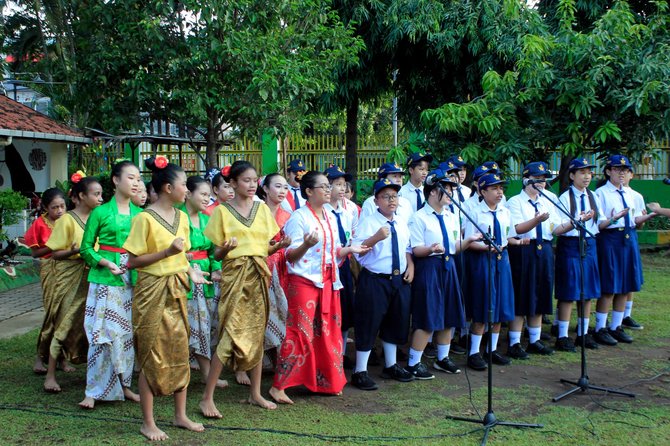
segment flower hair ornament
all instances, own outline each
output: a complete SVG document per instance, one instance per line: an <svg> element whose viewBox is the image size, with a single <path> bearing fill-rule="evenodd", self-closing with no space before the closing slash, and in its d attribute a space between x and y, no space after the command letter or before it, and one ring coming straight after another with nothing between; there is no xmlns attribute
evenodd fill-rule
<svg viewBox="0 0 670 446"><path fill-rule="evenodd" d="M158 169L164 169L168 164L169 163L167 158L166 157L162 155L158 155L155 159L154 164Z"/></svg>
<svg viewBox="0 0 670 446"><path fill-rule="evenodd" d="M71 175L70 180L73 183L79 183L82 179L86 177L86 174L81 170L79 170L77 171Z"/></svg>
<svg viewBox="0 0 670 446"><path fill-rule="evenodd" d="M299 182L302 178L307 172L305 171L300 171L296 173L295 179Z"/></svg>
<svg viewBox="0 0 670 446"><path fill-rule="evenodd" d="M221 170L221 174L225 177L223 178L228 178L230 174L231 166L232 165L225 165Z"/></svg>

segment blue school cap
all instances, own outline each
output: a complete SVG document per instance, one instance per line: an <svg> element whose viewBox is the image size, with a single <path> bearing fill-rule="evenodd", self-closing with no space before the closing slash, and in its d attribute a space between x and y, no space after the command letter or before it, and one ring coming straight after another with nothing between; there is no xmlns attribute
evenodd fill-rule
<svg viewBox="0 0 670 446"><path fill-rule="evenodd" d="M477 181L480 177L486 174L493 173L498 173L498 164L493 161L487 161L481 165L476 168L473 173L473 180Z"/></svg>
<svg viewBox="0 0 670 446"><path fill-rule="evenodd" d="M403 168L399 164L395 163L385 163L380 166L378 173L378 178L380 179L386 177L386 175L393 173L404 173Z"/></svg>
<svg viewBox="0 0 670 446"><path fill-rule="evenodd" d="M439 164L438 168L444 172L444 173L453 172L460 170L460 167L456 165L453 161L448 160Z"/></svg>
<svg viewBox="0 0 670 446"><path fill-rule="evenodd" d="M324 175L329 179L327 180L332 181L338 178L344 177L347 182L352 181L352 175L343 171L339 166L331 164L324 172Z"/></svg>
<svg viewBox="0 0 670 446"><path fill-rule="evenodd" d="M540 161L536 162L532 162L527 164L524 168L522 173L523 177L536 176L544 176L548 178L552 177L552 174L547 163Z"/></svg>
<svg viewBox="0 0 670 446"><path fill-rule="evenodd" d="M605 168L620 167L629 168L632 172L633 168L630 161L625 155L612 155L607 158L607 162Z"/></svg>
<svg viewBox="0 0 670 446"><path fill-rule="evenodd" d="M588 169L592 169L596 167L596 165L592 163L586 158L582 157L574 158L570 163L568 167L569 172L573 172L577 170L588 168Z"/></svg>
<svg viewBox="0 0 670 446"><path fill-rule="evenodd" d="M386 188L391 188L395 190L396 192L400 190L401 186L392 182L388 179L386 178L382 178L384 179L380 179L375 182L373 188L375 197L377 196L380 191Z"/></svg>
<svg viewBox="0 0 670 446"><path fill-rule="evenodd" d="M433 156L424 152L418 152L412 153L408 156L406 164L408 168L412 167L421 161L426 161L429 165L433 160Z"/></svg>
<svg viewBox="0 0 670 446"><path fill-rule="evenodd" d="M497 173L487 173L480 177L478 181L478 186L480 190L481 190L487 187L500 184L504 184L505 186L509 182L505 180Z"/></svg>
<svg viewBox="0 0 670 446"><path fill-rule="evenodd" d="M457 155L451 155L447 160L448 163L452 163L459 169L467 165L467 164L462 157L463 156Z"/></svg>
<svg viewBox="0 0 670 446"><path fill-rule="evenodd" d="M296 173L307 170L305 165L301 159L294 159L288 164L287 171L290 172Z"/></svg>

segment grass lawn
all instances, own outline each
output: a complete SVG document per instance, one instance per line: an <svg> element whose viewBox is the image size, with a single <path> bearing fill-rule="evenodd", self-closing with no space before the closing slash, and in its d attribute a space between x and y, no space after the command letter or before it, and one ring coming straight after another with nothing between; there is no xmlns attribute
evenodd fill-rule
<svg viewBox="0 0 670 446"><path fill-rule="evenodd" d="M489 438L489 444L537 445L542 444L667 444L670 437L670 302L667 291L670 287L670 263L667 256L657 253L643 256L646 283L643 291L636 295L634 317L646 327L643 331L630 333L636 338L634 344L588 351L589 374L593 384L623 388L638 395L634 399L600 393L579 393L553 404L551 398L570 388L558 382L559 378L576 379L580 376L579 354L558 353L549 358L537 358L494 369L494 411L501 420L545 424L543 429L517 429L496 426ZM472 432L479 425L447 420L446 415L472 417L486 412L486 373L471 372L451 375L438 374L435 380L403 384L380 379L378 368L370 368L371 375L381 385L377 392L363 392L347 386L342 397L313 396L304 391L288 391L297 404L268 411L238 403L247 396L246 388L233 384L227 389L217 392L216 401L225 418L217 421L206 420L199 415L197 404L203 388L199 374L194 372L189 390L188 413L193 419L205 423L207 430L199 435L171 427L172 399L167 397L155 400L156 419L171 438L165 444L300 445L344 443L379 444L466 445L479 444L482 432ZM42 392L43 378L31 372L36 336L34 332L0 342L0 413L4 422L0 434L0 444L39 445L71 444L76 445L130 445L147 443L139 433L141 418L139 405L127 402L99 403L94 411L81 411L76 404L83 398L86 371L81 365L76 373L58 375L63 392L57 396ZM271 376L265 376L264 391L271 385ZM454 357L463 370L464 357ZM229 373L225 378L232 384L235 378Z"/></svg>

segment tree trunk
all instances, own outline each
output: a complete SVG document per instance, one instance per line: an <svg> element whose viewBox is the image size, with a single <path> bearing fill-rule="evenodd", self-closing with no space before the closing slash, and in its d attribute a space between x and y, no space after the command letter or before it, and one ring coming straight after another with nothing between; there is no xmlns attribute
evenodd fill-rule
<svg viewBox="0 0 670 446"><path fill-rule="evenodd" d="M205 136L206 142L206 151L205 158L206 170L213 168L224 167L222 166L218 166L218 146L217 148L218 135L220 131L220 126L218 117L214 111L208 111L207 131Z"/></svg>
<svg viewBox="0 0 670 446"><path fill-rule="evenodd" d="M346 168L346 172L352 175L352 187L353 191L356 191L357 169L357 158L358 130L357 125L358 121L359 103L358 97L355 97L351 103L347 106L346 113L346 119L345 148L346 152L345 156Z"/></svg>

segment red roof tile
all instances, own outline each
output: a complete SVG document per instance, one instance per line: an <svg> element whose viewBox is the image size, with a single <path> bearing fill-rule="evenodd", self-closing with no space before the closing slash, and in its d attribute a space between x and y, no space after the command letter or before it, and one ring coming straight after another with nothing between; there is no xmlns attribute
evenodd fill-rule
<svg viewBox="0 0 670 446"><path fill-rule="evenodd" d="M79 137L85 137L84 134L65 125L61 124L45 115L34 110L1 94L0 95L0 130L8 130L32 132L38 133Z"/></svg>

